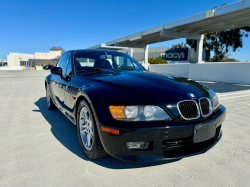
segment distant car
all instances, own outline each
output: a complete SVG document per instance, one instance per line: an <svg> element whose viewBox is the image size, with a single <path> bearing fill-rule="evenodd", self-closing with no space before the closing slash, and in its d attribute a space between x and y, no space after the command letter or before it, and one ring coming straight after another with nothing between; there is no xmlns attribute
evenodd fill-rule
<svg viewBox="0 0 250 187"><path fill-rule="evenodd" d="M45 66L43 66L44 71L45 70L49 70L53 68L54 66L50 64L49 64Z"/></svg>
<svg viewBox="0 0 250 187"><path fill-rule="evenodd" d="M51 74L46 77L45 84L47 96L47 105L49 110L57 108L74 124L77 125L77 130L80 144L83 151L86 156L91 159L96 159L109 154L117 158L128 161L149 161L179 158L204 152L217 143L222 134L221 127L226 115L226 108L220 104L216 95L212 90L199 84L189 79L177 76L146 71L140 64L131 57L126 54L114 51L106 50L72 50L64 53L59 60L57 66L51 69ZM64 128L62 123L60 128Z"/></svg>

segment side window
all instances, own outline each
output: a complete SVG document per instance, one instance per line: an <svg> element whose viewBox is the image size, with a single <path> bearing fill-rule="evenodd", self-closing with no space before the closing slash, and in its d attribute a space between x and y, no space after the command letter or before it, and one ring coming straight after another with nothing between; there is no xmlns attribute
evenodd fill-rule
<svg viewBox="0 0 250 187"><path fill-rule="evenodd" d="M139 69L138 65L137 65L130 60L129 58L125 58L125 60L127 63L127 67L130 68Z"/></svg>
<svg viewBox="0 0 250 187"><path fill-rule="evenodd" d="M115 59L118 66L118 68L130 68L139 69L139 67L128 58L121 56L116 56Z"/></svg>
<svg viewBox="0 0 250 187"><path fill-rule="evenodd" d="M63 58L63 54L58 61L57 66L58 67L62 67L60 66Z"/></svg>
<svg viewBox="0 0 250 187"><path fill-rule="evenodd" d="M140 69L138 65L132 62L135 69L138 69L136 70Z"/></svg>
<svg viewBox="0 0 250 187"><path fill-rule="evenodd" d="M72 75L72 68L71 57L68 62L67 70L66 74L68 75Z"/></svg>
<svg viewBox="0 0 250 187"><path fill-rule="evenodd" d="M67 68L68 62L70 58L70 54L66 54L68 53L64 54L63 58L61 62L60 67L62 68L62 72L63 76L65 76L67 72Z"/></svg>
<svg viewBox="0 0 250 187"><path fill-rule="evenodd" d="M132 68L133 68L133 65L131 61L129 60L131 59L126 58L125 59L127 66L127 67Z"/></svg>

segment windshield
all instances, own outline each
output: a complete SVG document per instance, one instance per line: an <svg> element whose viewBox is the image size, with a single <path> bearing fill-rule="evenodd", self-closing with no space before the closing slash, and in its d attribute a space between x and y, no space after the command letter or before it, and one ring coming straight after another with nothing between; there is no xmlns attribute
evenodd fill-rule
<svg viewBox="0 0 250 187"><path fill-rule="evenodd" d="M123 53L118 52L98 51L87 51L85 52L78 52L74 54L74 60L75 68L77 72L82 71L94 71L111 70L115 69L122 70L145 70L140 64L128 55Z"/></svg>

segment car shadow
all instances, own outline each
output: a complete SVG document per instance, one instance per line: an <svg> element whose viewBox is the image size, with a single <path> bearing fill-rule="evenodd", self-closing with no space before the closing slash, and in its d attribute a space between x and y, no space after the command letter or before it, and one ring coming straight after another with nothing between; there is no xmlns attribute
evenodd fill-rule
<svg viewBox="0 0 250 187"><path fill-rule="evenodd" d="M38 100L35 104L39 109L40 110L33 110L33 112L40 112L43 116L48 122L51 126L51 131L55 138L66 148L81 158L87 161L89 161L104 167L112 169L120 169L137 168L154 166L178 161L179 159L167 161L148 162L144 163L135 163L122 161L111 156L107 156L103 158L95 160L91 160L86 157L83 153L80 146L78 139L76 126L72 123L58 110L48 110L46 103L46 97L43 97Z"/></svg>

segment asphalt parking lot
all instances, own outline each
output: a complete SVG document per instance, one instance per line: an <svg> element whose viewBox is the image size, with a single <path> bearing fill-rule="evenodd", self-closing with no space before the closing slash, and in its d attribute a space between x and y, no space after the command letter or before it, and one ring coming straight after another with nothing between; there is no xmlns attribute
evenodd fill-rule
<svg viewBox="0 0 250 187"><path fill-rule="evenodd" d="M59 111L49 111L46 107L46 101L44 85L44 80L49 71L0 71L0 186L110 186L228 186L249 186L250 180L250 85L243 85L219 83L200 82L216 91L221 103L227 108L227 116L222 128L223 132L223 136L219 143L206 153L172 162L166 162L144 163L139 164L124 162L116 159L110 156L97 160L92 161L87 159L82 152L77 137L76 127Z"/></svg>

